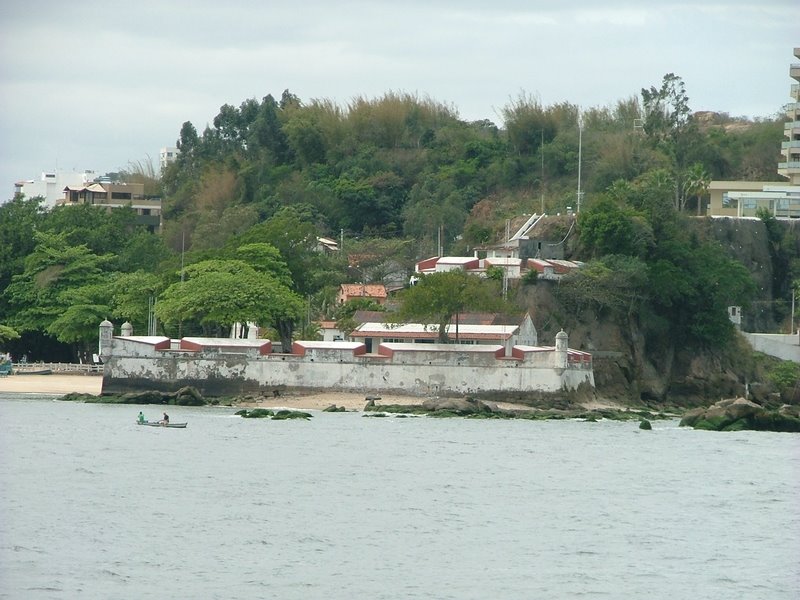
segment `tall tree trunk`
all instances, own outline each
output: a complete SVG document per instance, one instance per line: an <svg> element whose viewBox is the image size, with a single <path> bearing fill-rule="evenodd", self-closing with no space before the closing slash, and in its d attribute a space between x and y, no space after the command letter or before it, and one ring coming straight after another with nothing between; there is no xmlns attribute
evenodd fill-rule
<svg viewBox="0 0 800 600"><path fill-rule="evenodd" d="M281 319L275 324L279 335L283 353L291 353L292 349L293 327L293 322L290 320Z"/></svg>

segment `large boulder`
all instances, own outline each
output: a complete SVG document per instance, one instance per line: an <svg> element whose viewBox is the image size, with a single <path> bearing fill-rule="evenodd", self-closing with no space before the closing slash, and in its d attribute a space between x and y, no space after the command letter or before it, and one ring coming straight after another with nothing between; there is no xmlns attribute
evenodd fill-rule
<svg viewBox="0 0 800 600"><path fill-rule="evenodd" d="M800 432L800 415L788 407L783 407L778 410L768 410L758 404L742 398L722 400L707 408L698 408L686 412L680 422L680 426L690 426L696 429L720 431L756 430L791 432Z"/></svg>
<svg viewBox="0 0 800 600"><path fill-rule="evenodd" d="M204 398L196 388L190 386L186 386L179 389L174 395L174 404L180 405L201 406L206 403Z"/></svg>
<svg viewBox="0 0 800 600"><path fill-rule="evenodd" d="M733 399L725 399L716 403L705 411L704 418L708 420L717 420L721 418L734 421L751 416L764 410L761 405L755 403L744 398L737 398Z"/></svg>
<svg viewBox="0 0 800 600"><path fill-rule="evenodd" d="M489 414L493 412L493 407L488 404L470 397L464 398L441 398L429 399L424 402L422 406L426 411L452 413L460 415Z"/></svg>

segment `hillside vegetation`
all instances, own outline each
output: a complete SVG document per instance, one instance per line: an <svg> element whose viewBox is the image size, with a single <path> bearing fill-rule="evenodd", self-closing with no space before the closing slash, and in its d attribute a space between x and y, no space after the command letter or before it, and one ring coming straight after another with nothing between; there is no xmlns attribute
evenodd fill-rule
<svg viewBox="0 0 800 600"><path fill-rule="evenodd" d="M524 93L501 110L502 123L460 120L456 108L410 94L390 93L375 99L357 98L344 107L326 100L302 100L289 92L225 106L201 132L189 121L179 127L179 157L159 178L136 162L118 176L144 182L163 198L163 230L158 236L137 228L134 212L123 208L107 214L84 205L44 212L38 199L16 198L0 206L0 319L3 348L31 359L67 359L93 352L100 320L130 321L138 334L155 327L163 335L227 335L232 323L254 321L272 328L270 335L283 341L315 336L319 319L348 318L334 303L337 284L407 278L415 261L438 253L462 254L503 239L509 222L536 211L561 216L581 208L567 244L568 257L588 264L556 286L530 280L512 289L509 298L516 310L530 310L544 343L562 326L570 332L572 345L597 352L598 388L602 394L660 401L716 395L760 374L740 345L726 314L728 305L741 305L760 328L786 328L793 282L799 279L797 230L766 215L741 227L698 217L710 179L774 180L784 128L780 117L751 121L714 113L692 114L681 78L668 73L659 84L611 107L583 109L568 103L545 106ZM340 241L341 251L330 254L316 251L320 235Z"/></svg>

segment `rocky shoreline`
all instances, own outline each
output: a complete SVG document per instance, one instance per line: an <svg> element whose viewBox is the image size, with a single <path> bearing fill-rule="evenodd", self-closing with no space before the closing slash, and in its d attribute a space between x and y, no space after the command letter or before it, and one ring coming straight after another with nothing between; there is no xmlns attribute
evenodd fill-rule
<svg viewBox="0 0 800 600"><path fill-rule="evenodd" d="M252 413L255 408L274 412L291 411L363 412L365 417L378 417L391 415L496 419L578 419L586 421L613 420L639 421L644 430L652 420L681 418L681 426L717 431L758 430L788 432L800 432L800 405L750 401L743 398L726 399L709 406L688 410L682 407L661 405L647 406L627 406L619 403L589 398L540 399L525 403L518 398L503 398L496 401L472 398L430 398L394 395L373 396L349 392L325 391L304 393L287 391L222 398L206 398L193 388L183 388L174 393L147 391L131 394L101 395L102 378L91 376L59 375L16 375L0 380L0 393L48 394L58 396L61 400L82 402L195 406L214 405L242 408Z"/></svg>
<svg viewBox="0 0 800 600"><path fill-rule="evenodd" d="M709 407L693 409L684 414L680 422L680 426L688 426L697 429L716 431L735 431L748 430L786 432L800 432L800 405L783 405L775 409L770 409L741 397L739 398L722 400Z"/></svg>
<svg viewBox="0 0 800 600"><path fill-rule="evenodd" d="M393 396L387 398L335 392L307 395L297 394L249 395L220 398L204 398L195 388L185 387L173 393L153 391L134 392L116 395L99 395L79 393L66 394L60 400L94 403L195 406L214 405L243 408L237 413L246 418L294 418L300 414L305 418L310 416L305 410L319 410L327 412L363 412L364 416L377 417L390 415L495 419L525 419L529 420L572 419L595 421L604 419L621 420L638 420L678 418L677 414L596 403L587 406L565 402L534 406L504 402L493 402L469 397L459 398L428 398Z"/></svg>

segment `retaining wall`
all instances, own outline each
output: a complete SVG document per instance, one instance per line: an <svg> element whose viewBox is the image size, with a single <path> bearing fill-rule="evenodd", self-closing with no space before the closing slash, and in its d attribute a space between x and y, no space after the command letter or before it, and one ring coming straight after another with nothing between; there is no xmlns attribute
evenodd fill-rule
<svg viewBox="0 0 800 600"><path fill-rule="evenodd" d="M796 334L768 334L746 333L743 334L755 350L782 360L792 361L800 363L800 333Z"/></svg>

